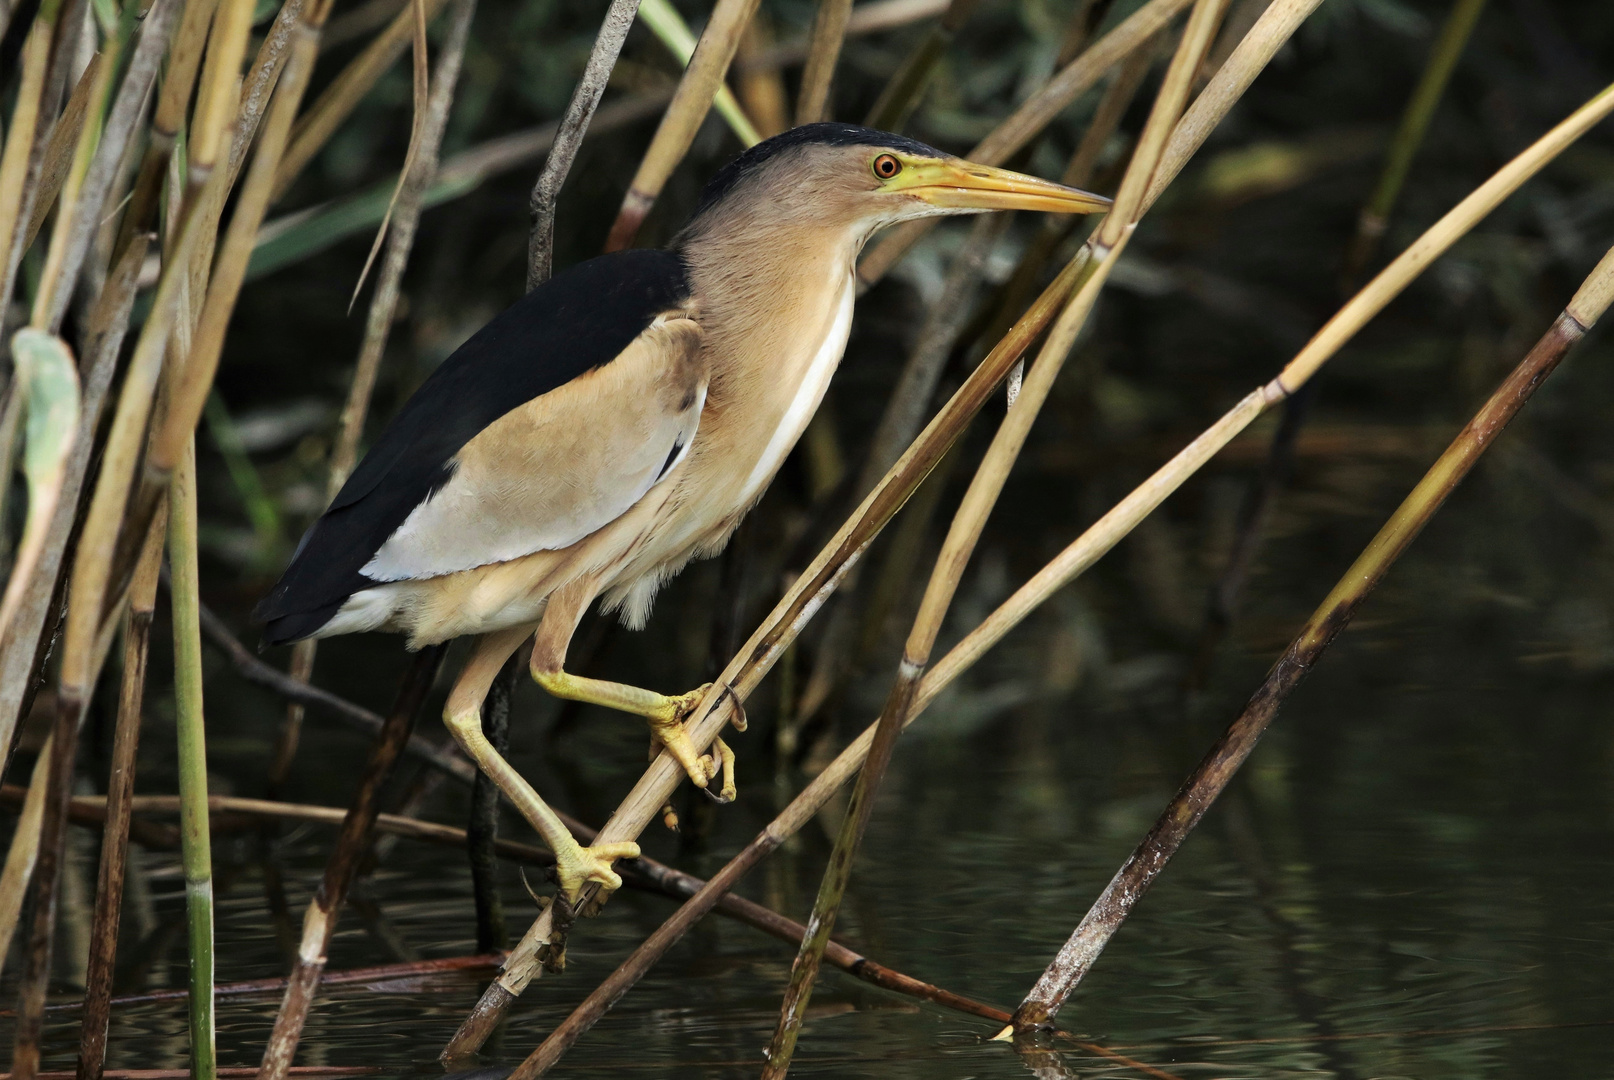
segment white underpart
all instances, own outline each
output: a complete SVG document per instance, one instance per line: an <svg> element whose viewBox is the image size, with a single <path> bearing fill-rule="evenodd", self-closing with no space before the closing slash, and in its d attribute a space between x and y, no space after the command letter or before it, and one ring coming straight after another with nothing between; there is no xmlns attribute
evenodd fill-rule
<svg viewBox="0 0 1614 1080"><path fill-rule="evenodd" d="M796 443L819 405L843 354L849 337L855 298L855 278L849 273L842 290L836 315L830 329L809 364L796 393L763 452L747 479L743 490L745 503L752 502L781 466L784 458Z"/></svg>
<svg viewBox="0 0 1614 1080"><path fill-rule="evenodd" d="M312 636L319 638L365 632L383 627L393 615L403 595L401 585L389 583L358 591L349 596L335 615Z"/></svg>

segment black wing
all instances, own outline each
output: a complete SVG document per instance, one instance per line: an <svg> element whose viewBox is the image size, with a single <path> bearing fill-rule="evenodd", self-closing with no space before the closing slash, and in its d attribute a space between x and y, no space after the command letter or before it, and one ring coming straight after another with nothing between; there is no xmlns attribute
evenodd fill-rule
<svg viewBox="0 0 1614 1080"><path fill-rule="evenodd" d="M470 338L421 385L353 472L323 516L305 533L286 572L253 613L265 626L264 642L277 645L309 636L323 626L353 593L376 583L360 572L389 536L452 475L454 455L471 439L504 414L614 359L660 314L683 304L689 293L685 264L676 253L658 250L629 250L602 256L570 268L519 300Z"/></svg>

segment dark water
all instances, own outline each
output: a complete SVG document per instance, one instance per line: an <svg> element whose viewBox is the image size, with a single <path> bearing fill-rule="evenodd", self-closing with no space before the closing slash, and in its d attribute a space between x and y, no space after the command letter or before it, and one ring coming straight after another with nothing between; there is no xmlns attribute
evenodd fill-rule
<svg viewBox="0 0 1614 1080"><path fill-rule="evenodd" d="M1603 608L1594 591L1599 543L1543 505L1514 527L1565 541L1551 558L1522 559L1469 548L1474 529L1516 494L1502 467L1476 477L1288 707L1241 777L1123 928L1060 1018L1070 1031L1175 1077L1492 1077L1608 1075L1614 1016L1608 973L1614 960L1614 737L1608 722L1606 658L1592 653ZM975 998L1012 1007L1261 671L1274 643L1254 641L1323 591L1302 532L1278 545L1249 624L1205 697L1185 715L1171 691L1180 663L1172 651L1109 654L1082 586L996 662L1021 674L995 686L988 673L925 718L900 745L840 927L841 937L885 964ZM698 928L574 1050L558 1074L737 1078L757 1073L792 950L720 917ZM795 1074L843 1077L1010 1077L1057 1068L986 1041L992 1025L901 999L830 972L815 995ZM384 1066L393 1075L434 1075L436 1054L482 989L479 975L328 991L313 1011L299 1063ZM383 917L369 924L349 910L331 954L332 969L473 952L468 874L457 852L399 843L363 891ZM557 801L599 818L629 782L643 749L636 725L597 713L556 733L548 703L522 690L516 730L517 759ZM671 909L664 898L624 892L574 936L567 973L534 984L481 1061L515 1063ZM220 982L282 973L252 840L218 842ZM763 821L777 795L762 739L741 736L742 803L717 812L706 851L682 852L657 825L649 852L707 874ZM116 1009L110 1063L127 1067L179 1066L185 1062L184 1010L172 1001ZM824 829L811 829L745 883L744 893L802 917L827 850ZM256 1063L276 1000L228 999L218 1009L221 1062ZM295 912L305 903L332 834L311 827L284 837L277 851ZM245 788L268 735L247 723L215 723L214 768ZM318 729L303 748L311 771L336 786L360 753L356 737ZM147 856L156 919L173 918L183 903L173 856ZM1124 1061L1062 1049L1069 1076L1141 1075ZM51 1018L49 1063L70 1069L77 1015ZM503 897L518 929L535 910L508 866ZM219 697L255 717L271 710L218 672ZM464 794L445 789L424 816L463 821ZM177 942L151 972L155 984L183 979ZM1077 685L1056 693L1030 679L1037 670ZM1058 658L1045 647L1057 623L1069 632ZM1368 513L1334 531L1366 537Z"/></svg>

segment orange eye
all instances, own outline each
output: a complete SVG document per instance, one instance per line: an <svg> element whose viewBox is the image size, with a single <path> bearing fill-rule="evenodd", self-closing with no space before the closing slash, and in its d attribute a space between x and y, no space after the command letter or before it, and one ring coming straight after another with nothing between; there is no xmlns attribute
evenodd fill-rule
<svg viewBox="0 0 1614 1080"><path fill-rule="evenodd" d="M896 176L902 170L902 164L896 157L890 154L880 154L872 163L873 173L882 180L888 180Z"/></svg>

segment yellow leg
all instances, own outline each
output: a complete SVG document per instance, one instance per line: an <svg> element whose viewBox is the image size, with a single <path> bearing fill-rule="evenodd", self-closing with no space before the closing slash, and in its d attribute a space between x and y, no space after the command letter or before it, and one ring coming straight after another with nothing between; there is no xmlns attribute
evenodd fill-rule
<svg viewBox="0 0 1614 1080"><path fill-rule="evenodd" d="M641 852L637 843L614 843L583 847L525 779L492 747L482 731L481 706L498 671L532 629L525 626L488 634L481 638L450 694L445 711L445 725L475 763L513 803L556 855L559 885L569 900L575 901L587 881L599 882L608 892L619 888L622 881L610 866L618 858L637 858Z"/></svg>
<svg viewBox="0 0 1614 1080"><path fill-rule="evenodd" d="M547 601L543 619L538 628L530 667L534 680L548 692L557 697L600 705L647 718L654 739L667 748L696 786L705 789L709 781L725 770L724 802L733 799L733 753L719 742L710 756L698 753L682 723L703 697L710 684L681 695L669 696L624 684L573 675L563 670L567 645L580 617L595 597L594 582L581 578L554 592Z"/></svg>

